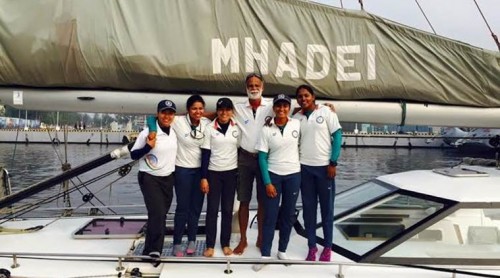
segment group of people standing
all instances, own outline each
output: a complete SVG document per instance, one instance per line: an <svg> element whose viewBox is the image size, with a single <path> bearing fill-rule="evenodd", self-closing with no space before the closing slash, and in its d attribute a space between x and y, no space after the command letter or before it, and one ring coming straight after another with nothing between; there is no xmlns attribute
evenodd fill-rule
<svg viewBox="0 0 500 278"><path fill-rule="evenodd" d="M143 254L155 258L160 257L163 246L166 216L172 201L174 188L177 204L174 220L174 256L192 255L195 251L196 232L205 194L207 198L206 225L206 248L203 256L210 257L214 255L219 207L221 218L220 245L224 255L242 254L248 245L246 232L249 220L249 207L255 182L258 204L257 221L259 230L256 246L260 248L263 258L270 258L275 226L279 225L278 259L287 259L286 251L292 228L296 219L295 210L299 189L302 196L304 222L309 248L306 260L315 261L317 252L316 239L317 206L319 200L325 243L319 260L330 261L333 229L333 205L335 193L334 179L341 145L341 126L332 107L316 104L314 90L306 85L298 86L295 95L301 110L292 115L290 96L279 94L272 99L263 98L264 82L262 75L253 73L247 76L245 83L248 100L235 104L228 98L221 98L217 101L215 114L204 112L205 102L200 95L192 95L186 102L187 115L176 115L176 106L171 100L163 100L158 104L156 118L148 117L148 128L140 133L131 151L132 159L140 159L138 178L148 213L145 248ZM238 213L240 232L240 241L233 251L230 246L231 224L235 193L240 203ZM181 240L186 229L188 240L187 248L183 250ZM211 121L202 115L215 119Z"/></svg>

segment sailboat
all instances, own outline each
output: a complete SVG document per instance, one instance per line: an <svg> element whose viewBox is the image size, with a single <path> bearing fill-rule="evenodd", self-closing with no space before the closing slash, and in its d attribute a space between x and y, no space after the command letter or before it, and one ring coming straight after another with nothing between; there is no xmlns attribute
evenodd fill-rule
<svg viewBox="0 0 500 278"><path fill-rule="evenodd" d="M0 45L0 99L3 104L25 109L124 113L153 113L155 104L166 97L182 104L192 92L203 94L210 110L219 96L226 95L236 100L242 99L243 78L249 72L259 72L264 76L267 93L293 93L296 86L306 82L316 88L318 98L333 102L342 120L361 122L496 128L500 112L500 54L405 26L365 12L348 10L296 0L221 0L107 1L51 0L40 2L20 0L2 2ZM335 206L334 258L330 263L304 262L307 246L298 221L288 252L289 260L261 260L258 248L248 248L244 255L226 257L216 251L214 259L196 257L172 258L166 249L158 267L143 261L140 252L145 216L105 216L24 218L15 214L17 204L24 199L127 154L125 147L62 174L0 199L0 210L15 211L0 220L0 277L169 277L204 275L211 277L269 277L403 277L498 277L498 227L500 202L494 193L500 181L499 171L495 167L463 166L446 169L407 172L383 176L338 195ZM255 240L256 227L249 229L249 241ZM204 248L201 234L198 246Z"/></svg>

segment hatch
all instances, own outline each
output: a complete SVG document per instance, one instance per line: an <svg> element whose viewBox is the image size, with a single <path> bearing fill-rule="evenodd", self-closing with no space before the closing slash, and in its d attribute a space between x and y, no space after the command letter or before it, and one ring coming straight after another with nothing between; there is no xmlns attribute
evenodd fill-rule
<svg viewBox="0 0 500 278"><path fill-rule="evenodd" d="M74 232L73 237L80 239L112 238L137 238L141 237L145 229L147 219L129 218L122 217L120 218L96 218L92 219Z"/></svg>
<svg viewBox="0 0 500 278"><path fill-rule="evenodd" d="M444 175L452 177L487 177L490 175L486 172L481 171L474 169L473 169L466 167L456 167L454 168L445 168L433 169L433 172Z"/></svg>

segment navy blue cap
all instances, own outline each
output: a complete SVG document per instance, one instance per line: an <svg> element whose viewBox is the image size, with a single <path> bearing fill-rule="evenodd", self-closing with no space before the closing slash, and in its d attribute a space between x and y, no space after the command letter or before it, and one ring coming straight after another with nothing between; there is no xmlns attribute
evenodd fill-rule
<svg viewBox="0 0 500 278"><path fill-rule="evenodd" d="M284 94L278 94L280 95L276 95L273 99L273 105L275 105L279 102L285 102L289 104L290 106L291 104L291 98L288 96Z"/></svg>
<svg viewBox="0 0 500 278"><path fill-rule="evenodd" d="M157 112L160 112L166 110L170 110L174 112L176 112L176 106L174 102L170 100L163 100L159 102L157 108Z"/></svg>
<svg viewBox="0 0 500 278"><path fill-rule="evenodd" d="M223 108L234 109L234 107L233 103L230 98L223 97L218 100L216 104L216 108L217 110Z"/></svg>

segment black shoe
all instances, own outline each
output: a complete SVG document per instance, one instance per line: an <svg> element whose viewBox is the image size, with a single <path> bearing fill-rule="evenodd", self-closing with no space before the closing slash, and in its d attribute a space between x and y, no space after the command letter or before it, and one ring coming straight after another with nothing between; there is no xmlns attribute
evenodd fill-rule
<svg viewBox="0 0 500 278"><path fill-rule="evenodd" d="M158 252L153 252L149 254L150 258L151 258L150 261L151 263L155 268L159 266L161 262L160 258L160 254L159 256Z"/></svg>

